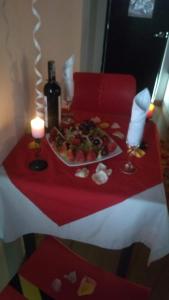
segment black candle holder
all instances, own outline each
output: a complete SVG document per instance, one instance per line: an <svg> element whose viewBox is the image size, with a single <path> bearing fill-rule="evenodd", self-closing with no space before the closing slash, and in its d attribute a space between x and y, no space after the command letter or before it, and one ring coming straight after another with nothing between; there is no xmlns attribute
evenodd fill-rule
<svg viewBox="0 0 169 300"><path fill-rule="evenodd" d="M40 158L41 148L41 139L37 138L39 139L35 139L35 143L36 143L38 147L34 150L36 150L35 155L35 159L29 163L29 168L34 171L40 171L45 170L48 166L48 165L47 161Z"/></svg>

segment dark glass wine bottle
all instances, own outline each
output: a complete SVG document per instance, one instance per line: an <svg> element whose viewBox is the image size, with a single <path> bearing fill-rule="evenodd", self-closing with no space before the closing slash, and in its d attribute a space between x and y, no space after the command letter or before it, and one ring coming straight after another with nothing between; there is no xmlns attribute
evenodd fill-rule
<svg viewBox="0 0 169 300"><path fill-rule="evenodd" d="M48 61L48 82L45 84L44 89L45 112L45 127L48 132L54 127L60 128L61 118L61 103L60 101L61 89L57 81L56 82L55 71L55 62L53 61Z"/></svg>

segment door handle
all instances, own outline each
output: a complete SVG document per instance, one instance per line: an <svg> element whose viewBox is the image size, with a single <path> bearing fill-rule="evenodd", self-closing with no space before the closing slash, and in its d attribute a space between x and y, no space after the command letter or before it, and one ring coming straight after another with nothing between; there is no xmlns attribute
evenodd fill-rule
<svg viewBox="0 0 169 300"><path fill-rule="evenodd" d="M153 36L154 38L167 39L169 35L169 32L167 32L159 31L158 33L154 33Z"/></svg>

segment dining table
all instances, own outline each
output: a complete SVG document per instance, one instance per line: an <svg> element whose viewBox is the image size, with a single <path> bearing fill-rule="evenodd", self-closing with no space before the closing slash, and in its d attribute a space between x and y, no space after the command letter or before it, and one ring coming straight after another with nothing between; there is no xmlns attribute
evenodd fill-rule
<svg viewBox="0 0 169 300"><path fill-rule="evenodd" d="M46 137L41 140L41 158L47 161L48 167L42 171L34 171L28 167L34 157L36 149L29 147L33 140L31 133L25 133L11 151L0 167L0 239L7 243L25 235L35 233L43 234L65 239L77 241L107 249L123 249L135 243L141 243L149 248L148 264L165 256L169 253L169 219L160 158L159 136L157 128L154 122L150 120L146 121L143 140L145 155L141 157L133 156L132 160L136 169L136 173L128 175L121 171L127 158L126 136L130 117L123 115L113 115L113 113L98 113L74 110L73 115L75 121L80 123L84 120L99 119L101 124L106 124L104 131L120 146L121 152L114 156L99 160L95 160L91 163L86 165L70 166L63 162L52 149ZM91 179L99 163L104 164L111 172L106 183L98 184ZM89 175L85 177L76 177L76 171L83 168L87 168Z"/></svg>

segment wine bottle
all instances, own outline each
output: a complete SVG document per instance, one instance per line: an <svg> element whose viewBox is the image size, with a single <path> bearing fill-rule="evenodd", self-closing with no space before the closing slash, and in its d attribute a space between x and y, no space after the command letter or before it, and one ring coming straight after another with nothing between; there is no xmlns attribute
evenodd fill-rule
<svg viewBox="0 0 169 300"><path fill-rule="evenodd" d="M60 101L61 89L57 81L56 82L55 71L55 61L48 61L48 81L44 86L44 92L45 112L45 127L48 132L54 127L60 128L61 118L61 105Z"/></svg>

